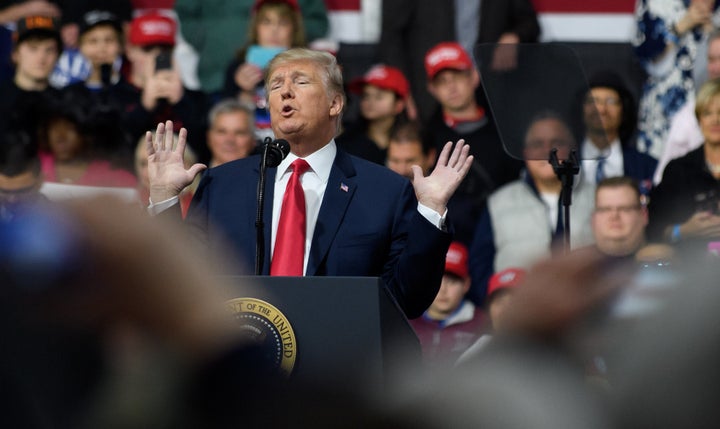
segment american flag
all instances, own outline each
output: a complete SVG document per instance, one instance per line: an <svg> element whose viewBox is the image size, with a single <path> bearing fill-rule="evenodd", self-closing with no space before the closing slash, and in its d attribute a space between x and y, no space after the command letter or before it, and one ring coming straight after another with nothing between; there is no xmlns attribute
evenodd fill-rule
<svg viewBox="0 0 720 429"><path fill-rule="evenodd" d="M633 16L636 0L531 0L537 12L542 30L541 41L593 42L629 42L635 34L636 23ZM379 0L325 0L328 10L331 25L330 36L349 43L362 41L373 42L378 37L379 25L372 31L367 30L368 20L379 21Z"/></svg>

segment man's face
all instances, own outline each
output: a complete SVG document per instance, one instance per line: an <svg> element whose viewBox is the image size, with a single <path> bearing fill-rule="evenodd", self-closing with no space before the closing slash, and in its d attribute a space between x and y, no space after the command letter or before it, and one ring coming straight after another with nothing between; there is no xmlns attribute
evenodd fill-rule
<svg viewBox="0 0 720 429"><path fill-rule="evenodd" d="M244 158L250 155L255 147L255 141L251 131L249 121L251 120L246 112L240 111L233 111L235 112L222 113L218 115L208 132L207 141L212 154L213 162L218 165L238 159Z"/></svg>
<svg viewBox="0 0 720 429"><path fill-rule="evenodd" d="M401 142L395 141L391 141L388 147L386 162L388 168L397 173L408 178L412 179L412 171L411 166L418 165L425 171L427 167L427 161L426 156L422 150L422 143L418 141L405 141Z"/></svg>
<svg viewBox="0 0 720 429"><path fill-rule="evenodd" d="M448 316L454 312L458 307L463 299L465 294L469 288L470 284L469 278L463 279L455 275L446 273L443 276L440 289L430 308L434 313Z"/></svg>
<svg viewBox="0 0 720 429"><path fill-rule="evenodd" d="M291 148L295 152L296 148L293 144L301 142L304 146L303 153L311 153L325 145L334 135L336 131L336 121L341 113L343 105L342 98L339 94L330 95L318 66L311 62L302 60L289 62L279 65L274 70L268 80L269 93L268 98L273 132L277 138L287 139L291 144Z"/></svg>
<svg viewBox="0 0 720 429"><path fill-rule="evenodd" d="M35 81L46 81L49 77L57 61L59 54L56 40L52 39L29 39L19 44L13 54L13 59L16 64L16 73L27 79Z"/></svg>
<svg viewBox="0 0 720 429"><path fill-rule="evenodd" d="M602 187L597 190L596 197L596 205L592 220L593 231L598 248L605 253L620 256L632 254L644 243L644 234L648 219L647 210L639 203L637 193L627 186L618 186L616 187Z"/></svg>
<svg viewBox="0 0 720 429"><path fill-rule="evenodd" d="M568 129L561 121L553 118L548 118L534 122L528 130L525 143L524 155L528 172L535 181L547 181L558 180L552 166L548 160L551 151L554 147L558 149L557 155L559 159L563 160L568 158L570 150L572 147L572 138Z"/></svg>
<svg viewBox="0 0 720 429"><path fill-rule="evenodd" d="M707 70L709 79L715 79L720 77L720 38L714 38L710 43L708 47L708 61Z"/></svg>
<svg viewBox="0 0 720 429"><path fill-rule="evenodd" d="M121 52L121 44L116 30L110 25L99 25L84 33L81 37L80 42L80 50L83 56L87 58L95 67L104 64L112 64Z"/></svg>
<svg viewBox="0 0 720 429"><path fill-rule="evenodd" d="M475 70L465 71L447 69L439 72L428 84L428 90L433 96L442 106L447 111L457 111L470 107L475 101L475 91L479 84L479 76Z"/></svg>
<svg viewBox="0 0 720 429"><path fill-rule="evenodd" d="M602 87L592 88L584 101L584 120L589 132L599 133L603 132L609 136L616 136L622 123L623 113L621 99L619 95L614 89Z"/></svg>

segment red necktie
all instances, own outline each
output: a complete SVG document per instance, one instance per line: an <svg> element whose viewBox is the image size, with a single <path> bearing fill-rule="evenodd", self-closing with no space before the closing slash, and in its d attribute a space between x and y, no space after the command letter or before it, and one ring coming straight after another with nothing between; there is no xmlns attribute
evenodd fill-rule
<svg viewBox="0 0 720 429"><path fill-rule="evenodd" d="M303 276L304 254L306 239L306 209L304 192L299 178L309 169L309 165L304 159L297 159L291 165L293 172L288 182L284 196L276 236L275 246L269 274L276 276Z"/></svg>

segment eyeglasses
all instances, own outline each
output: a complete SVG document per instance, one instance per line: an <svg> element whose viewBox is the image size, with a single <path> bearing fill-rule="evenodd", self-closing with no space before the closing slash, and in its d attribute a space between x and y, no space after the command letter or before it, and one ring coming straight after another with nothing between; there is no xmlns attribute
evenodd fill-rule
<svg viewBox="0 0 720 429"><path fill-rule="evenodd" d="M584 102L586 106L595 105L603 105L607 107L616 107L621 105L621 100L618 98L609 97L611 98L603 98L587 97Z"/></svg>
<svg viewBox="0 0 720 429"><path fill-rule="evenodd" d="M615 206L599 206L595 208L595 213L601 215L605 215L617 212L624 215L629 214L633 212L641 209L640 203L635 205Z"/></svg>

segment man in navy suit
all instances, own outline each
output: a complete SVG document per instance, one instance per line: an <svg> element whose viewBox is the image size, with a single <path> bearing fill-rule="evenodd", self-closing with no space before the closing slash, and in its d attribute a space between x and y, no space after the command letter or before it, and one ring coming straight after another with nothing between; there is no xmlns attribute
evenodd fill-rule
<svg viewBox="0 0 720 429"><path fill-rule="evenodd" d="M302 273L308 276L377 276L382 278L409 319L420 316L437 295L444 268L444 258L452 238L446 227L447 202L468 171L473 159L463 141L446 145L432 174L425 178L419 166L413 166L413 183L385 168L346 154L337 148L334 138L338 130L345 101L341 71L333 55L304 49L291 49L275 57L268 67L266 85L272 128L275 136L290 142L291 152L277 168L268 169L265 218L266 259L274 263L279 219L286 187L292 173L291 164L300 157L309 164L309 169L300 179L305 197L307 220ZM255 258L256 189L259 172L259 157L255 156L231 162L207 171L197 191L186 222L212 251L228 243L235 254L229 265L216 271L223 274L248 274ZM148 134L151 213L176 207L177 194L206 166L197 164L186 170L181 162L188 131L181 129L177 146L173 148L171 143L172 123L158 124L155 140ZM263 275L271 272L265 265Z"/></svg>

